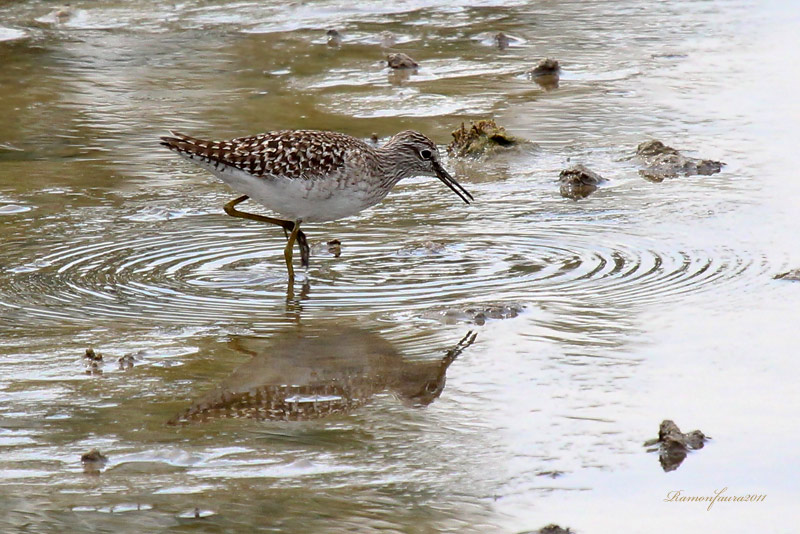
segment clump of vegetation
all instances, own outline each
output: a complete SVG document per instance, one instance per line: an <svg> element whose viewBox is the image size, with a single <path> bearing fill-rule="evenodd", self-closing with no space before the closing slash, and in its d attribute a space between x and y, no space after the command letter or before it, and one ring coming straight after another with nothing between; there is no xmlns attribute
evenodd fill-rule
<svg viewBox="0 0 800 534"><path fill-rule="evenodd" d="M498 126L494 120L487 119L485 120L471 121L468 128L463 122L460 127L452 132L453 140L447 147L448 154L455 156L479 156L496 147L506 147L518 144L520 140L506 132L505 128Z"/></svg>

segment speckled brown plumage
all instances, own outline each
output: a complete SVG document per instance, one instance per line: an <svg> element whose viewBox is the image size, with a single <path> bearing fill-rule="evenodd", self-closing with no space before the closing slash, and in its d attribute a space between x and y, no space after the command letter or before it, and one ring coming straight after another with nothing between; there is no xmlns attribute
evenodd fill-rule
<svg viewBox="0 0 800 534"><path fill-rule="evenodd" d="M161 144L179 153L195 156L207 162L228 165L257 176L273 175L301 179L323 178L345 167L345 155L348 150L361 151L370 147L358 139L343 134L310 130L281 130L250 136L221 141L208 141L173 132L174 137L163 137Z"/></svg>

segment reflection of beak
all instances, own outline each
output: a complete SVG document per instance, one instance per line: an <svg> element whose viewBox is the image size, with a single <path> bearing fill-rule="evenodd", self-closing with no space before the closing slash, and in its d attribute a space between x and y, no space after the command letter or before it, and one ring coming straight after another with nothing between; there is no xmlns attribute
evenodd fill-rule
<svg viewBox="0 0 800 534"><path fill-rule="evenodd" d="M469 204L470 200L474 201L474 197L456 181L437 161L433 161L433 167L437 177L455 193L466 203Z"/></svg>

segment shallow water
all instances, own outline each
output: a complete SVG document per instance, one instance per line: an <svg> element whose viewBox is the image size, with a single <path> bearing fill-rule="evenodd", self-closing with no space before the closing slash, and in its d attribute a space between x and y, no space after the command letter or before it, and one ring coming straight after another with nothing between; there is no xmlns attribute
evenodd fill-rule
<svg viewBox="0 0 800 534"><path fill-rule="evenodd" d="M800 12L791 2L476 2L469 8L438 1L350 4L339 0L265 5L253 2L75 2L62 21L48 2L18 2L0 7L0 424L0 530L33 532L250 531L520 532L555 523L583 532L740 531L793 532L798 476L792 421L800 405L794 381L800 284L772 277L800 265L797 236L799 183L793 178L799 111L793 89L800 81L795 34ZM351 219L306 228L315 250L310 268L287 296L281 230L226 217L220 207L234 195L227 187L156 144L170 127L215 139L283 128L331 129L366 138L414 127L444 145L460 122L490 116L533 144L478 161L445 161L477 201L466 207L436 180L407 179L381 204ZM215 416L202 423L166 424L209 391L247 374L252 356L263 355L272 382L363 377L351 409L298 422ZM635 146L656 137L690 155L726 161L723 173L650 183L638 175ZM669 474L642 445L667 417L713 437ZM556 180L561 168L580 161L610 180L594 194L578 203L561 197ZM471 329L478 337L449 364L442 394L423 407L409 393ZM390 74L382 63L384 30L422 66L414 75ZM664 503L669 491L706 496L725 486L730 495L767 494L764 503ZM544 56L559 58L564 68L558 89L544 90L523 74ZM110 458L100 474L85 474L79 456L96 447ZM305 374L288 369L284 348L294 337ZM86 374L85 348L105 354L100 373ZM318 337L330 339L331 361L318 365L313 348ZM505 51L491 47L497 30L517 38ZM475 317L486 306L506 306L507 318ZM325 29L341 30L342 47L327 47ZM324 253L324 242L341 239L341 258ZM342 342L337 330L359 333L357 346ZM134 367L126 369L116 359L131 354Z"/></svg>

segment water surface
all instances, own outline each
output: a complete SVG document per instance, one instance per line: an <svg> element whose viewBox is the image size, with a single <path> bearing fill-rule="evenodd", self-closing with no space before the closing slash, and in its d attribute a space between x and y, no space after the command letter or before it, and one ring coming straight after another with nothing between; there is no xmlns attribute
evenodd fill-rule
<svg viewBox="0 0 800 534"><path fill-rule="evenodd" d="M439 1L352 4L336 0L265 5L255 2L73 2L65 17L43 0L6 4L0 18L0 404L0 531L219 532L523 532L554 522L581 532L736 531L756 527L773 532L793 532L798 472L791 424L800 405L794 384L799 284L772 278L800 264L794 154L798 141L796 30L800 15L791 2L714 1L642 2L476 2L467 7ZM223 184L158 146L157 138L171 128L217 139L285 128L332 129L364 138L417 128L444 146L461 121L491 117L532 144L477 161L445 161L477 201L467 207L435 179L407 179L381 204L351 219L305 228L317 252L288 299L281 230L224 216L221 206L235 195ZM166 424L264 353L270 380L303 381L310 375L288 374L284 349L296 337L299 362L322 335L338 348L336 330L359 332L358 357L318 366L316 375L367 377L347 410L297 422L233 416L177 425ZM650 183L639 176L634 147L655 137L689 155L726 161L723 173ZM642 446L665 417L715 438L670 474ZM556 179L562 167L581 161L610 180L593 195L577 202L560 197ZM398 384L418 383L472 329L478 337L449 363L440 395L420 404ZM663 502L669 490L707 496L724 486L730 494L767 493L763 503L706 506ZM564 69L558 88L546 91L524 75L542 57L557 57ZM382 60L387 50L406 52L422 64L408 77L388 72ZM93 447L110 457L100 475L85 474L79 458ZM519 311L510 318L473 320L474 310L495 305ZM99 373L87 374L82 356L88 346L105 355ZM505 51L491 46L498 30L517 38ZM343 242L341 258L324 253L324 243L335 237ZM326 46L327 28L343 33L341 47ZM132 369L116 360L130 354Z"/></svg>

